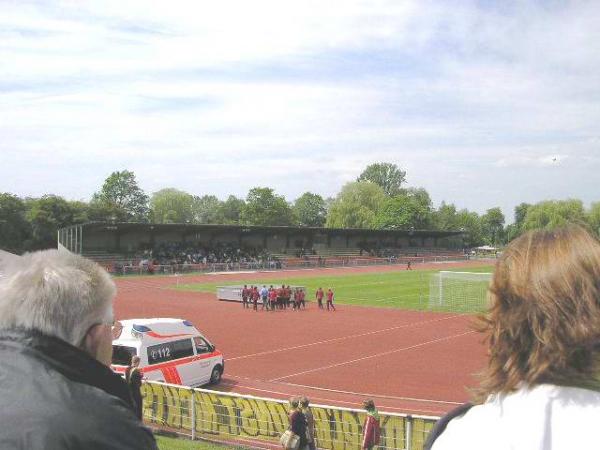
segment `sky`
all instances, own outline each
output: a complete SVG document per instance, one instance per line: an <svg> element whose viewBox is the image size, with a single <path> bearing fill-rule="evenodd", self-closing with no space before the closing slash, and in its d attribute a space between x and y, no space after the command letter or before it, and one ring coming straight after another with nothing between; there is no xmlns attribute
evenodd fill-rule
<svg viewBox="0 0 600 450"><path fill-rule="evenodd" d="M430 1L424 0L260 1L48 1L0 0L0 190L24 197L52 193L73 200L89 200L112 171L133 170L141 188L149 194L170 186L196 195L245 196L253 186L268 186L291 202L307 190L328 197L337 195L343 184L353 181L368 164L388 161L407 171L407 186L427 188L436 207L443 201L481 213L499 205L511 223L515 205L550 199L579 198L587 205L600 200L600 1Z"/></svg>

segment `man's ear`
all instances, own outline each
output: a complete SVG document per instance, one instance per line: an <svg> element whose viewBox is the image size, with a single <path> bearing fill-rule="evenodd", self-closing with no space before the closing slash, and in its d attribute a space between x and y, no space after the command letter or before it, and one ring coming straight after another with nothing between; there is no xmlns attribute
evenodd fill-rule
<svg viewBox="0 0 600 450"><path fill-rule="evenodd" d="M96 324L89 328L86 334L85 338L83 342L83 350L91 356L97 358L99 353L99 349L101 344L102 338L102 331L103 324Z"/></svg>

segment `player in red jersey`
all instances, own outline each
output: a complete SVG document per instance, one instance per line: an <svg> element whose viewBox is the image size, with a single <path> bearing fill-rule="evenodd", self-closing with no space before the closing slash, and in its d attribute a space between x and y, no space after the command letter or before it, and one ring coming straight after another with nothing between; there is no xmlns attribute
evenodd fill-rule
<svg viewBox="0 0 600 450"><path fill-rule="evenodd" d="M334 312L336 310L333 304L334 297L334 293L330 287L327 292L327 310L329 311L331 306L331 308Z"/></svg>
<svg viewBox="0 0 600 450"><path fill-rule="evenodd" d="M323 302L324 292L322 288L320 287L319 287L315 295L318 302L318 305L319 309L323 309Z"/></svg>
<svg viewBox="0 0 600 450"><path fill-rule="evenodd" d="M275 311L276 307L277 299L277 289L274 288L272 284L269 290L269 297L271 309L273 311Z"/></svg>
<svg viewBox="0 0 600 450"><path fill-rule="evenodd" d="M244 285L244 286L241 293L242 297L242 300L243 308L249 308L248 301L250 295L250 291L247 287L247 285Z"/></svg>
<svg viewBox="0 0 600 450"><path fill-rule="evenodd" d="M254 312L258 310L257 306L258 304L258 300L260 296L257 286L254 286L251 292L251 296L253 305Z"/></svg>

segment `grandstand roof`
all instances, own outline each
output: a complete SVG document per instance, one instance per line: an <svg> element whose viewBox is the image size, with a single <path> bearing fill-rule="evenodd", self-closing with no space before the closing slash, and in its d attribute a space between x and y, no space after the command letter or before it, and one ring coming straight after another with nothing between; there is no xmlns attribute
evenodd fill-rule
<svg viewBox="0 0 600 450"><path fill-rule="evenodd" d="M195 224L181 223L169 224L122 222L89 222L84 224L77 225L89 230L136 231L142 232L157 231L169 231L195 233L205 231L228 231L236 233L250 233L255 232L262 233L266 232L273 233L316 233L354 235L363 233L372 235L389 236L431 237L440 238L461 235L463 231L450 231L403 229L379 229L345 228L304 227L292 226L256 226L211 224Z"/></svg>

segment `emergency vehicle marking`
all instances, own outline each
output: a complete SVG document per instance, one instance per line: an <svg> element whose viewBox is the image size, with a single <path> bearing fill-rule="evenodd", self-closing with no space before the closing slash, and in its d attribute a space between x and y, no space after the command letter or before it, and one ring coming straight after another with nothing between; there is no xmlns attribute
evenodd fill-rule
<svg viewBox="0 0 600 450"><path fill-rule="evenodd" d="M145 333L150 337L157 338L169 338L178 337L193 336L193 334L186 333L182 334L163 335L153 331L149 331Z"/></svg>
<svg viewBox="0 0 600 450"><path fill-rule="evenodd" d="M181 379L176 367L174 367L175 365L170 366L172 367L165 367L161 369L162 375L163 373L164 378L167 383L176 384L182 384Z"/></svg>
<svg viewBox="0 0 600 450"><path fill-rule="evenodd" d="M140 370L144 373L152 372L158 370L162 370L166 368L173 367L184 364L221 355L221 351L215 351L215 352L192 356L184 358L174 360L141 368Z"/></svg>

